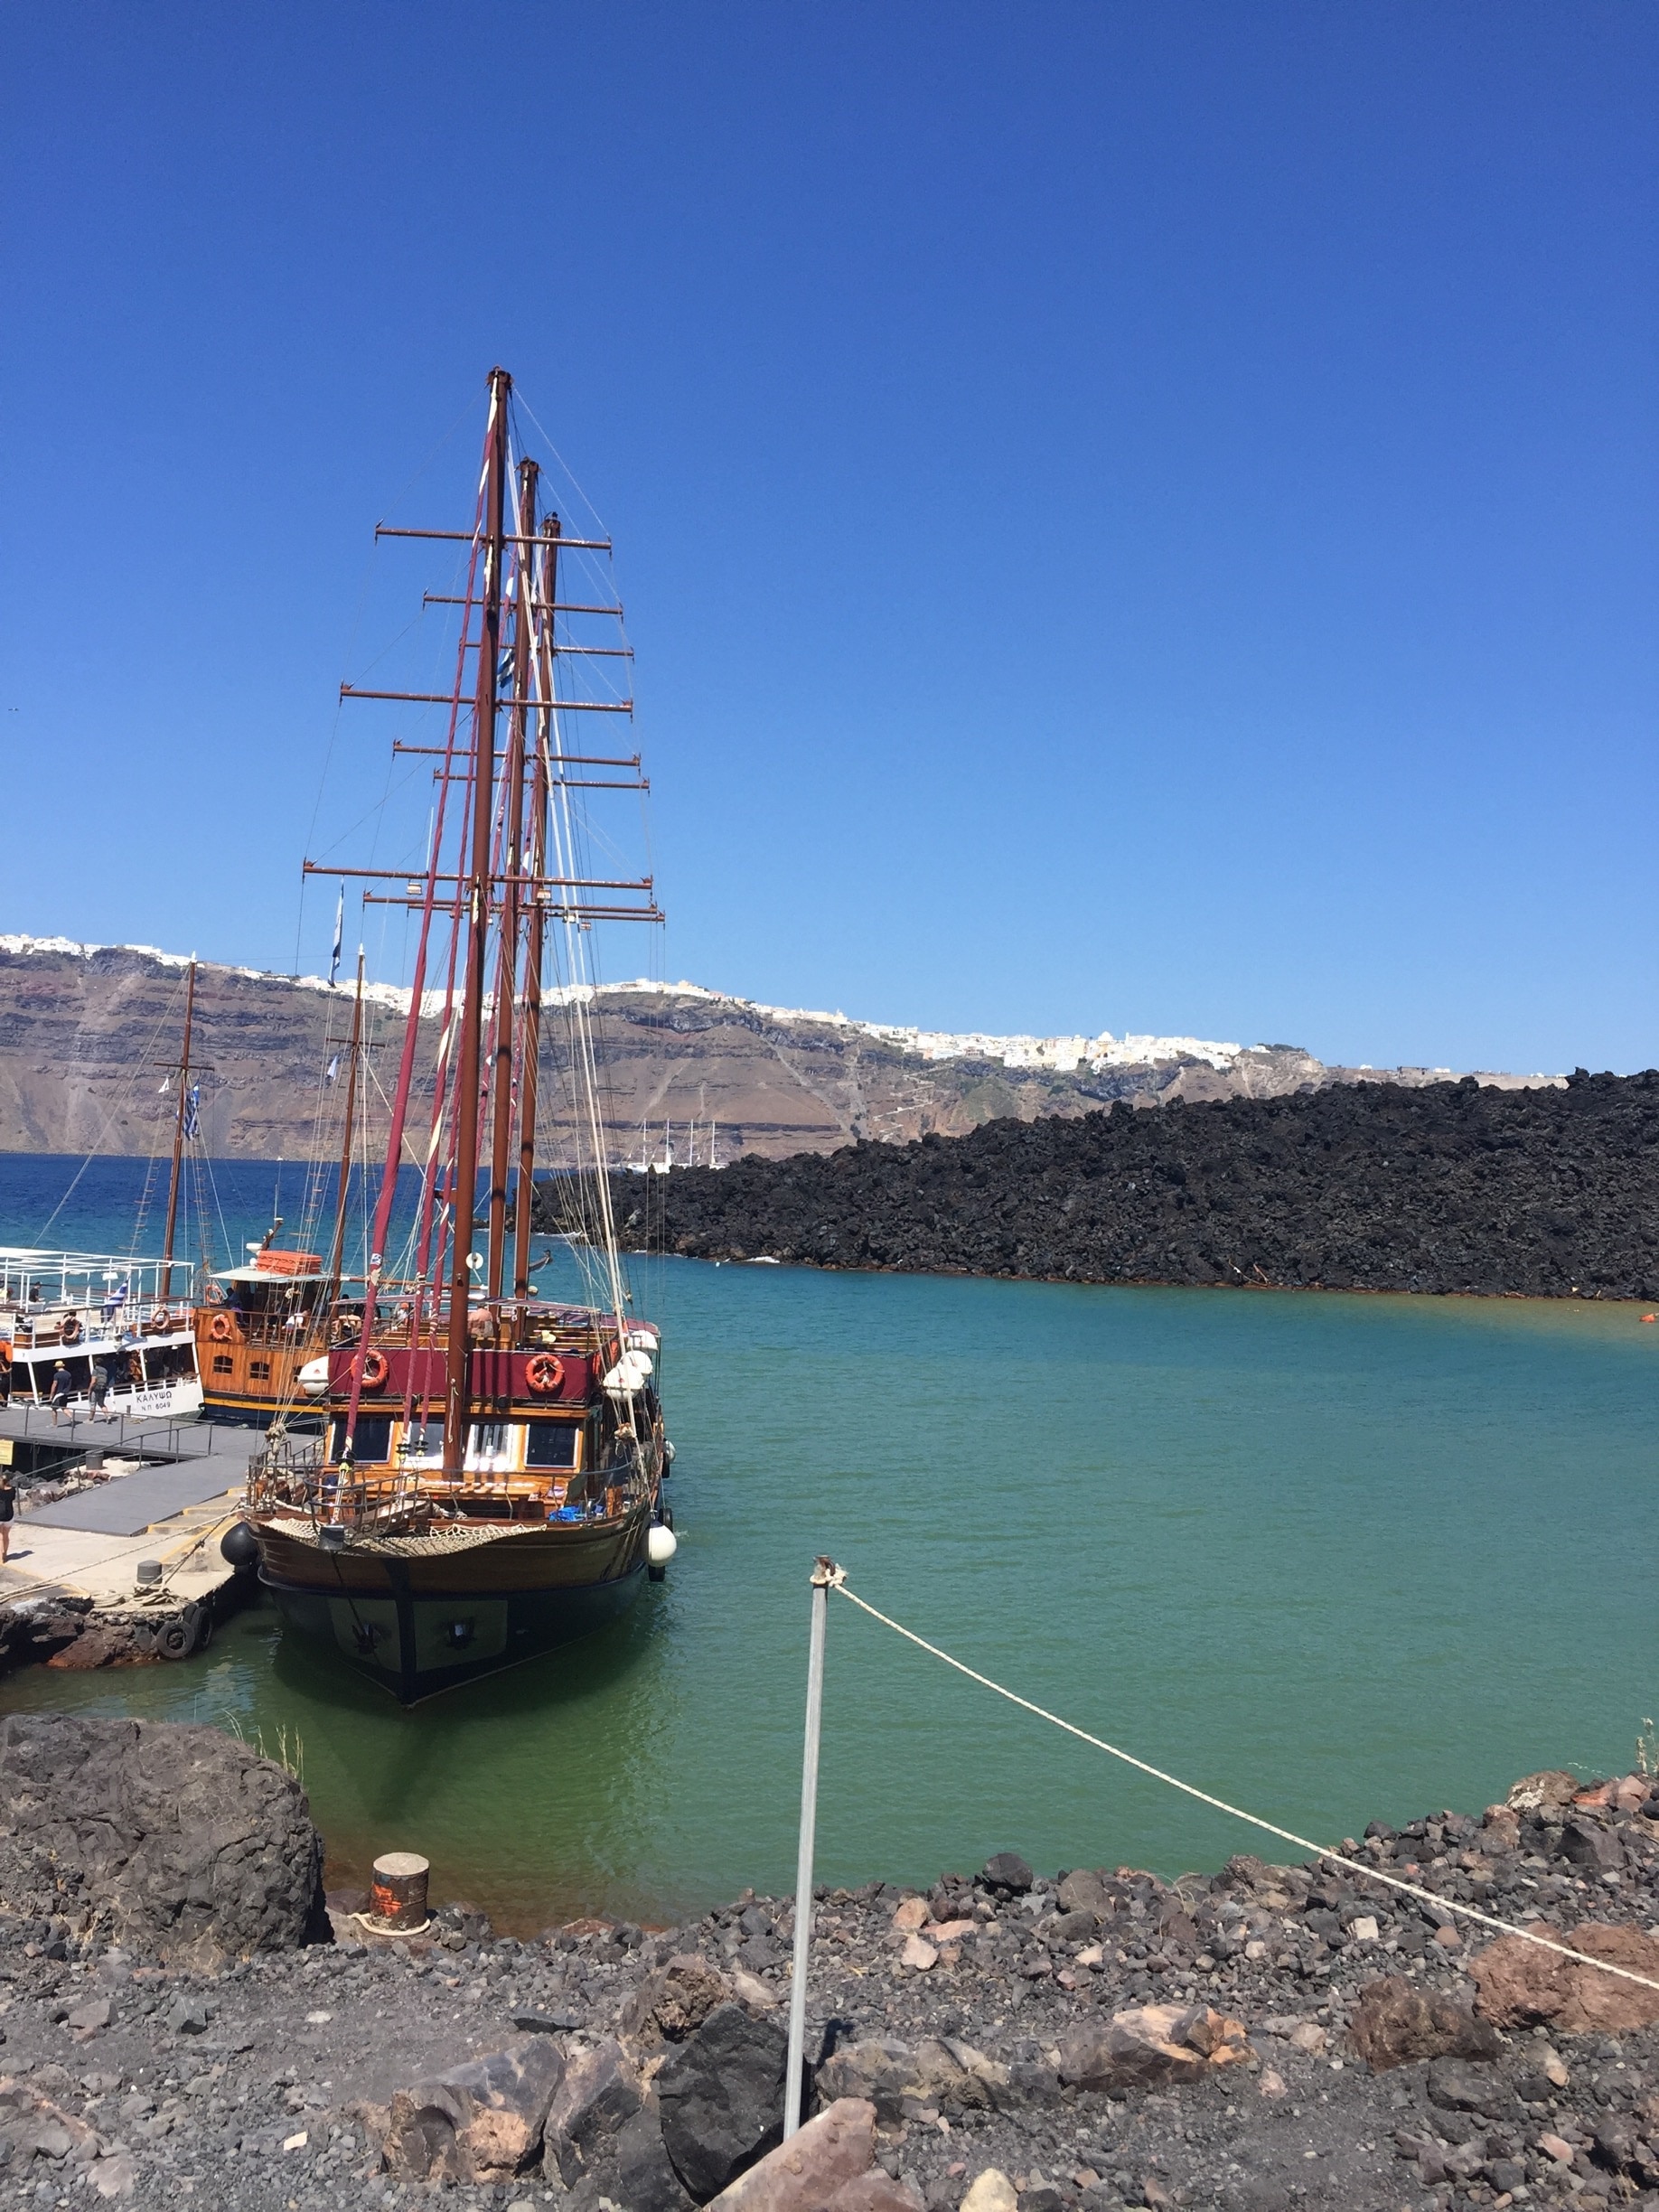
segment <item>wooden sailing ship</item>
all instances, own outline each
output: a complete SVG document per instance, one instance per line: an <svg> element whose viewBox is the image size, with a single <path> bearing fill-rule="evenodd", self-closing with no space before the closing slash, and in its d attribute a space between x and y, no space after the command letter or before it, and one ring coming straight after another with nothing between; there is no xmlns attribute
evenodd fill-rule
<svg viewBox="0 0 1659 2212"><path fill-rule="evenodd" d="M355 1344L361 1331L361 1292L342 1272L363 1045L364 962L360 948L346 1070L332 1246L326 1263L318 1251L282 1247L276 1241L285 1224L278 1218L244 1264L213 1271L192 1314L206 1416L214 1421L276 1426L285 1432L322 1428L321 1391L307 1388L306 1377L333 1346ZM189 1026L187 1017L185 1052L188 1067Z"/></svg>
<svg viewBox="0 0 1659 2212"><path fill-rule="evenodd" d="M301 1366L296 1389L327 1420L316 1439L276 1430L250 1467L247 1504L265 1581L290 1624L342 1654L407 1702L553 1647L614 1618L671 1556L675 1542L661 1489L670 1459L657 1382L658 1331L633 1318L615 1234L587 976L586 933L598 920L661 920L649 878L629 882L586 874L575 792L642 785L638 761L571 751L565 737L572 716L632 711L629 699L571 697L569 674L600 657L627 661L626 644L592 642L591 622L620 618L620 605L565 594L569 556L609 553L607 541L564 536L557 515L539 512L537 464L513 459L511 378L492 370L478 504L470 531L380 530L377 535L452 539L467 548L465 592L432 599L462 608L454 685L448 694L352 690L346 698L412 700L447 708L445 744L398 748L437 755L436 811L424 870L313 868L369 880L366 900L404 907L417 921L412 982L357 1333ZM560 1179L597 1297L581 1306L543 1299L531 1281L530 1233L545 1011L563 1010L579 1154ZM402 1164L412 1148L423 1164L401 1252L389 1251ZM415 1146L416 1073L425 1052L436 1071L423 1146ZM567 986L550 1000L543 986L550 957ZM427 977L446 979L429 1014Z"/></svg>

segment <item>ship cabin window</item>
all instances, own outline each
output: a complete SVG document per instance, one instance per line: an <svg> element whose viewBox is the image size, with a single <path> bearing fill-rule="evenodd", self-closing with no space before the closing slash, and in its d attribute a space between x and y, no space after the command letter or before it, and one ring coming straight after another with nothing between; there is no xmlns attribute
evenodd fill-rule
<svg viewBox="0 0 1659 2212"><path fill-rule="evenodd" d="M212 1360L212 1371L215 1375L226 1375L232 1372L234 1364L232 1357L227 1354L215 1354Z"/></svg>
<svg viewBox="0 0 1659 2212"><path fill-rule="evenodd" d="M248 1373L251 1380L268 1380L271 1373L271 1364L267 1361L254 1360L249 1362Z"/></svg>
<svg viewBox="0 0 1659 2212"><path fill-rule="evenodd" d="M535 1421L528 1424L525 1465L529 1468L574 1469L577 1463L577 1445L581 1431L579 1424L573 1422Z"/></svg>
<svg viewBox="0 0 1659 2212"><path fill-rule="evenodd" d="M390 1457L391 1420L389 1416L360 1416L356 1425L353 1451L354 1463L359 1466L383 1464ZM346 1418L337 1414L333 1422L330 1453L331 1461L338 1462L342 1456L345 1440Z"/></svg>
<svg viewBox="0 0 1659 2212"><path fill-rule="evenodd" d="M464 1467L469 1473L503 1474L511 1471L511 1430L507 1422L474 1422L469 1429Z"/></svg>

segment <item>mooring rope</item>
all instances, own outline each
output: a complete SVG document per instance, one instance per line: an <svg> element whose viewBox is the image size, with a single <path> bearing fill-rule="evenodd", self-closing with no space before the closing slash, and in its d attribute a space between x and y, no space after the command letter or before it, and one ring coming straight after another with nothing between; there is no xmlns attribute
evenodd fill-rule
<svg viewBox="0 0 1659 2212"><path fill-rule="evenodd" d="M843 1570L838 1570L828 1585L869 1617L976 1683L1118 1760L1210 1807L1365 1879L1414 1898L1436 1908L1527 1942L1574 1962L1659 1992L1659 1981L1539 1935L1534 1931L1495 1917L1323 1846L1204 1791L1079 1727L983 1674L876 1608L847 1586Z"/></svg>

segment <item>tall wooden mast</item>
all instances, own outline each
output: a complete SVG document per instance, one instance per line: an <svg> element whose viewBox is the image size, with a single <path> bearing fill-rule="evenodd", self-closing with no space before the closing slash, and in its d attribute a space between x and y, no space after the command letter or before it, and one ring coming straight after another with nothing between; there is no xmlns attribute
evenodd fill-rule
<svg viewBox="0 0 1659 2212"><path fill-rule="evenodd" d="M364 951L360 943L357 960L356 984L334 1229L329 1271L337 1294L342 1274L361 1045L364 978Z"/></svg>
<svg viewBox="0 0 1659 2212"><path fill-rule="evenodd" d="M469 1266L477 1191L482 1029L491 910L495 727L503 579L504 502L508 457L508 404L512 380L504 370L492 370L484 519L484 572L474 710L471 865L466 884L467 936L460 1044L455 1073L456 1120L443 1457L445 1477L458 1481L464 1470L470 1409Z"/></svg>
<svg viewBox="0 0 1659 2212"><path fill-rule="evenodd" d="M164 1307L170 1299L178 1200L180 1188L183 1149L189 1107L191 1054L197 964L193 956L188 969L183 1034L159 1297Z"/></svg>
<svg viewBox="0 0 1659 2212"><path fill-rule="evenodd" d="M523 880L530 873L523 850L525 752L530 661L537 465L528 459L520 463L515 534L516 598L512 660L513 688L505 770L506 811L501 928L496 986L494 1071L492 1091L493 1125L489 1202L488 1296L498 1298L503 1291L507 1185L512 1137L514 1023Z"/></svg>
<svg viewBox="0 0 1659 2212"><path fill-rule="evenodd" d="M539 889L530 902L525 965L525 999L521 1058L519 1202L515 1221L514 1298L527 1298L538 1108L542 975L545 951L545 897ZM553 701L558 516L549 513L540 525L545 543L539 592L546 619L540 633L539 687L542 700L531 782L530 873L538 879L546 874L548 793L548 759ZM533 509L535 486L532 479L530 501Z"/></svg>

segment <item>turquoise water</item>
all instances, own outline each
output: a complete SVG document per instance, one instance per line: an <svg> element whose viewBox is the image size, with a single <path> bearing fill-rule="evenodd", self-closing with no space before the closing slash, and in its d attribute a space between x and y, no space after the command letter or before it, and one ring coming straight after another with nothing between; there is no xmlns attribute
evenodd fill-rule
<svg viewBox="0 0 1659 2212"><path fill-rule="evenodd" d="M193 1664L82 1677L35 1670L0 1684L0 1708L141 1713L232 1724L271 1748L295 1736L336 1880L358 1876L375 1850L423 1850L440 1884L525 1926L586 1907L656 1917L792 1879L811 1561L830 1551L866 1598L988 1673L1159 1765L1321 1840L1445 1804L1477 1809L1528 1768L1628 1765L1638 1723L1659 1705L1659 1640L1648 1584L1658 1517L1654 1420L1659 1334L1627 1306L1064 1287L657 1261L635 1267L639 1309L661 1319L680 1555L623 1625L583 1647L407 1713L252 1612ZM820 1879L923 1879L1014 1846L1042 1865L1211 1866L1261 1840L987 1695L837 1600L830 1619L820 1837ZM32 1238L63 1163L0 1159L0 1242ZM143 1168L105 1162L75 1241L121 1236L119 1208ZM252 1228L270 1202L269 1168L221 1173L246 1186Z"/></svg>

